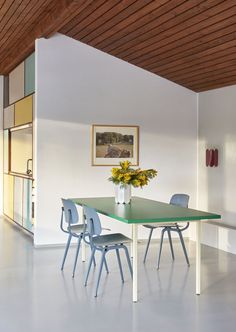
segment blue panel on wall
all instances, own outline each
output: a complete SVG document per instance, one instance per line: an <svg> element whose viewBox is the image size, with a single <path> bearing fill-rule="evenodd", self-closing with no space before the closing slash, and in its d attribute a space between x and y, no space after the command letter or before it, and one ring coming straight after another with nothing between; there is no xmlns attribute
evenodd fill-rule
<svg viewBox="0 0 236 332"><path fill-rule="evenodd" d="M34 92L35 90L35 53L32 53L25 61L25 96L26 96Z"/></svg>

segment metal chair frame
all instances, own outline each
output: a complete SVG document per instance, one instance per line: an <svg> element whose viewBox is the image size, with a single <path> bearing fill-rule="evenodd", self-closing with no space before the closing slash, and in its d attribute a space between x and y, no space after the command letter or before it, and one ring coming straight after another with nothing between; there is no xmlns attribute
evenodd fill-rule
<svg viewBox="0 0 236 332"><path fill-rule="evenodd" d="M144 225L144 227L149 228L150 228L150 231L146 248L143 262L145 263L146 261L147 255L149 248L152 235L154 229L159 228L163 228L161 232L160 246L158 255L157 268L159 270L163 243L165 233L167 233L171 252L172 258L173 261L175 259L172 240L171 233L172 232L177 232L179 236L180 240L183 250L186 261L188 266L190 266L189 260L182 233L184 231L189 227L189 222L187 222L185 226L181 226L176 223L173 225L168 226L168 224L167 224L160 226ZM188 207L188 204L189 196L184 194L174 194L170 200L170 204L186 207ZM185 198L186 198L186 204L174 203L172 203L177 196L179 197L181 196Z"/></svg>
<svg viewBox="0 0 236 332"><path fill-rule="evenodd" d="M85 211L85 215L87 222L87 226L86 231L84 234L84 241L91 246L92 251L91 254L87 271L85 279L85 287L87 284L91 268L92 262L95 257L96 250L97 251L101 252L101 259L96 284L95 297L97 297L103 267L104 265L108 274L106 259L106 254L110 251L115 249L116 253L120 274L122 283L124 283L124 276L120 256L120 251L121 249L125 251L125 253L129 269L132 277L133 275L131 263L129 253L127 248L122 241L123 238L124 242L131 242L131 239L126 238L125 236L119 233L115 233L107 235L101 235L102 228L101 227L100 220L95 210L94 209L85 207L86 213ZM120 237L121 241L117 243L111 239L115 236ZM96 213L96 218L89 217L89 211L93 211L94 215ZM107 243L104 239L110 238L112 243L106 244Z"/></svg>
<svg viewBox="0 0 236 332"><path fill-rule="evenodd" d="M62 207L60 227L63 232L69 235L68 236L68 237L65 250L63 257L61 268L62 272L63 271L68 252L71 242L72 238L74 237L78 239L76 251L73 268L72 277L74 278L75 273L76 269L79 252L80 250L81 242L83 239L84 229L85 231L86 225L84 224L78 224L79 218L77 210L74 203L70 200L62 199L63 206ZM67 224L68 225L66 229L64 227L64 214L65 216L65 220ZM94 266L96 266L95 259L93 260ZM64 207L68 205L72 207L71 208L67 207ZM73 213L72 211L73 208Z"/></svg>

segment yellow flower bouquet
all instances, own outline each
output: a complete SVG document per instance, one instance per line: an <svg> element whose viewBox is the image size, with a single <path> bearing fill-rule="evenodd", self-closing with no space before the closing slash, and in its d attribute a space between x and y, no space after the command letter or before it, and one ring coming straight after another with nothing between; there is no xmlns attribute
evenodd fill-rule
<svg viewBox="0 0 236 332"><path fill-rule="evenodd" d="M112 168L111 173L113 174L112 175L108 180L113 182L114 184L118 185L131 185L134 187L141 187L141 188L149 183L149 181L157 175L157 171L154 169L141 170L140 168L136 169L134 169L130 167L131 163L128 161L123 161L125 162L120 162L120 168L116 167Z"/></svg>

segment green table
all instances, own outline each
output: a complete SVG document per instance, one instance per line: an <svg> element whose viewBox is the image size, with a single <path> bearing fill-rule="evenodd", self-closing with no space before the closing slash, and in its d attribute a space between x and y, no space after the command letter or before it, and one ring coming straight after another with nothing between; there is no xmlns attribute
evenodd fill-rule
<svg viewBox="0 0 236 332"><path fill-rule="evenodd" d="M126 205L122 204L116 204L114 197L96 197L94 198L73 198L72 201L81 206L88 206L94 208L99 213L120 221L132 225L132 242L133 264L133 301L137 303L138 297L138 277L137 254L138 225L148 223L159 223L195 221L196 223L196 294L200 295L201 253L201 220L220 219L220 215L172 205L148 199L137 197L132 197L131 204Z"/></svg>

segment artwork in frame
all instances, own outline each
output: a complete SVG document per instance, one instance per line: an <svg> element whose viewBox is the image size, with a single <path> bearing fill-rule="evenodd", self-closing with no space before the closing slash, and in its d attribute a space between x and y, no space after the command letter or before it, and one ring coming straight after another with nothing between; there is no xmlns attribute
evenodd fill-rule
<svg viewBox="0 0 236 332"><path fill-rule="evenodd" d="M122 161L129 160L136 167L139 163L139 126L125 125L92 125L92 166L113 166L118 165Z"/></svg>

